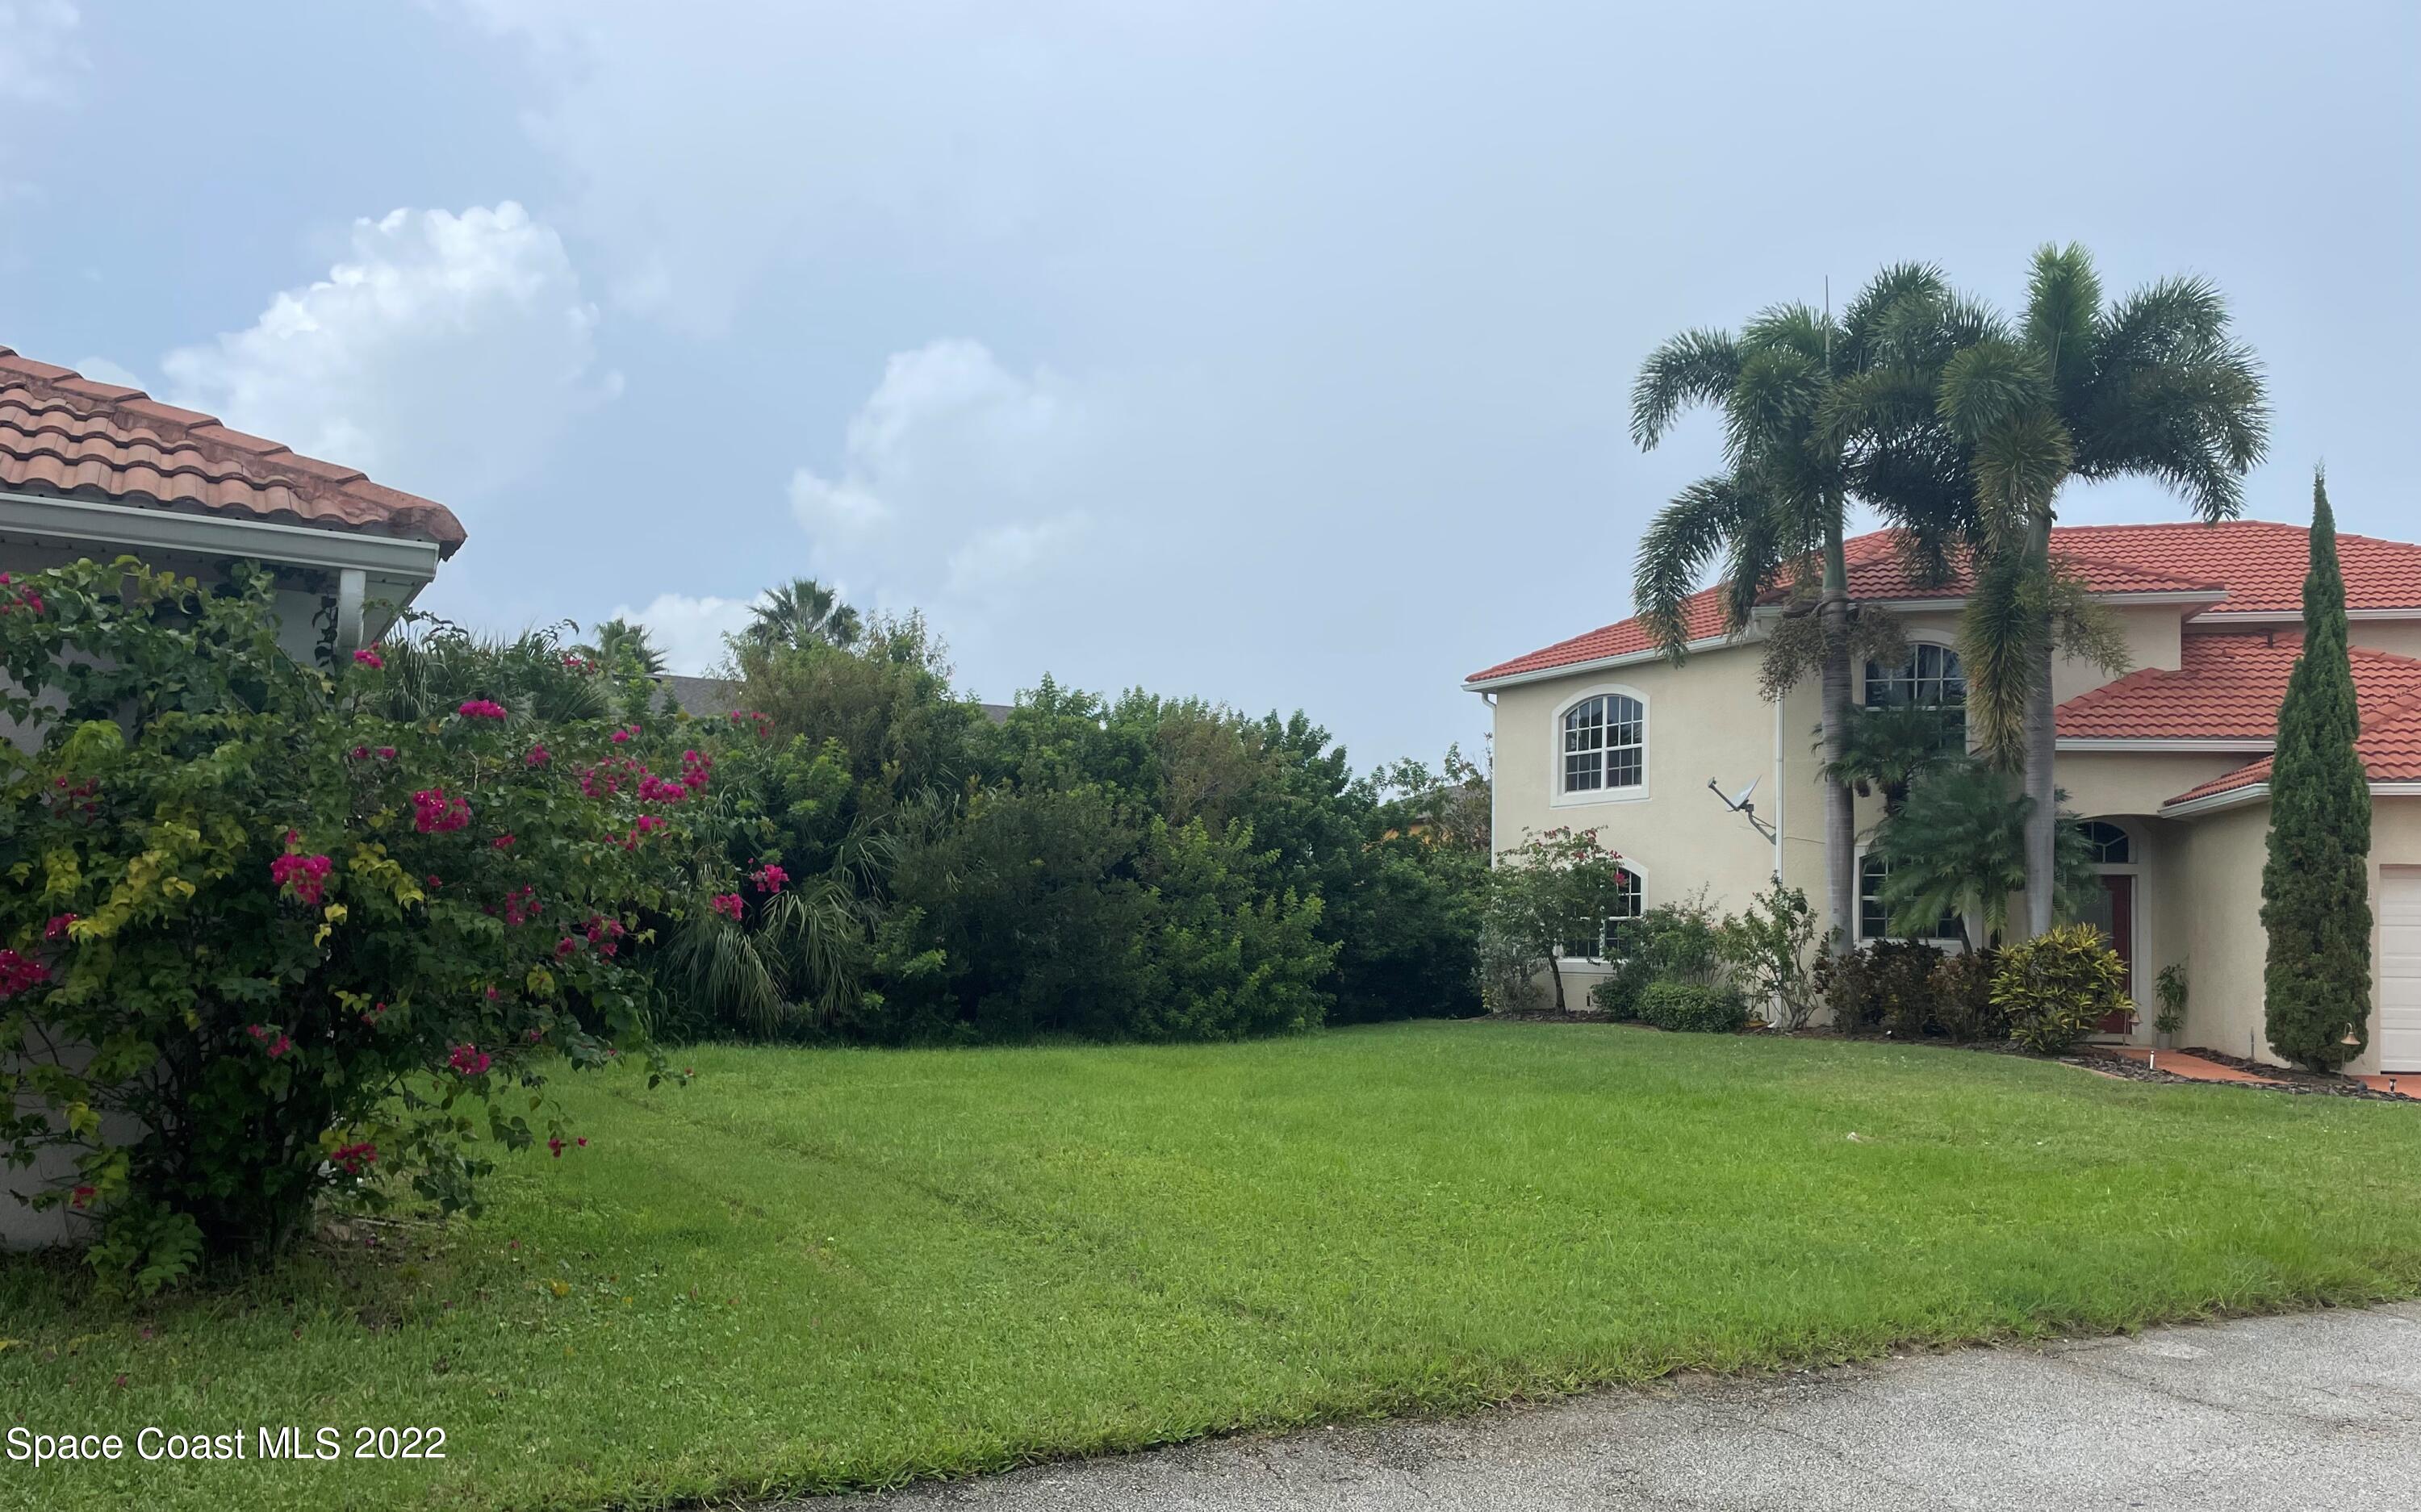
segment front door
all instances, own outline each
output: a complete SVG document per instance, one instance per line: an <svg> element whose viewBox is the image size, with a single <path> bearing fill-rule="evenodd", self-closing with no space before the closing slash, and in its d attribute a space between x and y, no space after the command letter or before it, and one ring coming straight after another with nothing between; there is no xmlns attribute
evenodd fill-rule
<svg viewBox="0 0 2421 1512"><path fill-rule="evenodd" d="M2105 873L2099 877L2100 889L2081 922L2092 924L2104 934L2127 969L2126 977L2131 997L2134 976L2132 914L2134 875L2125 873ZM2133 1014L2128 1009L2104 1016L2096 1026L2097 1033L2124 1037L2132 1031Z"/></svg>

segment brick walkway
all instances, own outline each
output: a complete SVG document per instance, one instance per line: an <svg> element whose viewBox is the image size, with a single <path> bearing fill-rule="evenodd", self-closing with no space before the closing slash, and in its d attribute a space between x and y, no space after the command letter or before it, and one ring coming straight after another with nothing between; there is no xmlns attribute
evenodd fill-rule
<svg viewBox="0 0 2421 1512"><path fill-rule="evenodd" d="M2161 1072L2191 1080L2264 1085L2281 1084L2277 1080L2252 1073L2179 1050L2155 1050L2145 1046L2107 1044L2087 1047L2095 1053L2148 1066ZM2391 1075L2363 1075L2351 1078L2376 1091L2390 1092L2404 1099L2421 1101L2421 1073L2398 1073Z"/></svg>

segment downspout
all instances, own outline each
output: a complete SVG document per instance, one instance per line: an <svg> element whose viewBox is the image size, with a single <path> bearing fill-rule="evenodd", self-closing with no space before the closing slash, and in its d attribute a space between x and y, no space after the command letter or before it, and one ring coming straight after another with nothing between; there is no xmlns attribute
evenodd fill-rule
<svg viewBox="0 0 2421 1512"><path fill-rule="evenodd" d="M366 572L361 568L339 569L336 602L336 649L340 656L361 646L366 593Z"/></svg>
<svg viewBox="0 0 2421 1512"><path fill-rule="evenodd" d="M1494 717L1497 705L1496 695L1483 689L1479 694L1491 711L1491 727L1488 753L1490 757L1488 774L1491 795L1490 835L1489 839L1490 864L1492 868L1496 858L1496 839L1498 835L1497 789L1494 783L1493 757Z"/></svg>
<svg viewBox="0 0 2421 1512"><path fill-rule="evenodd" d="M1787 767L1785 758L1784 707L1787 697L1786 693L1774 698L1773 787L1775 798L1775 817L1773 847L1773 879L1778 887L1783 883L1786 860L1785 846L1788 820L1787 804L1788 796Z"/></svg>

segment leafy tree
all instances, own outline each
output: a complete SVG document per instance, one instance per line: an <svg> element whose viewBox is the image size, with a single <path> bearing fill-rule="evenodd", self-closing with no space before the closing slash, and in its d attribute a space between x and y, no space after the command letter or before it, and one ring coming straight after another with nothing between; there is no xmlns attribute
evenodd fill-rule
<svg viewBox="0 0 2421 1512"><path fill-rule="evenodd" d="M1501 851L1488 877L1487 919L1491 929L1548 962L1556 1010L1566 1011L1567 1002L1559 959L1571 942L1598 940L1620 908L1621 856L1600 843L1597 831L1560 827L1525 836L1520 844Z"/></svg>
<svg viewBox="0 0 2421 1512"><path fill-rule="evenodd" d="M811 578L798 578L769 590L742 636L743 643L758 647L798 647L816 642L845 647L854 645L866 628L856 609L840 602L834 591Z"/></svg>
<svg viewBox="0 0 2421 1512"><path fill-rule="evenodd" d="M1976 574L1961 630L1970 716L1984 746L2002 764L2021 770L2031 806L2026 836L2026 932L2039 933L2054 922L2057 883L2052 666L2059 646L2117 668L2116 638L2049 550L2058 494L2070 478L2150 477L2181 495L2197 517L2216 522L2240 513L2242 477L2266 451L2269 406L2253 353L2232 336L2226 303L2213 285L2199 278L2167 278L2106 304L2090 257L2080 245L2038 250L2023 319L2013 323L1949 295L1905 306L1890 340L1896 366L1929 378L1941 419L1970 458Z"/></svg>
<svg viewBox="0 0 2421 1512"><path fill-rule="evenodd" d="M1805 304L1787 304L1763 311L1736 336L1709 330L1687 331L1648 356L1632 389L1632 436L1644 449L1656 445L1683 407L1702 403L1720 408L1725 419L1725 471L1689 486L1660 513L1641 542L1633 594L1656 645L1677 662L1687 652L1681 605L1709 566L1720 560L1724 626L1736 633L1767 590L1788 585L1794 593L1785 622L1810 627L1814 634L1777 634L1769 646L1766 684L1773 697L1813 669L1820 686L1825 781L1825 894L1831 949L1855 940L1854 807L1840 771L1850 739L1851 663L1859 649L1896 630L1850 603L1845 539L1851 506L1863 502L1900 529L1899 548L1922 576L1946 572L1945 544L1964 530L1967 490L1959 453L1947 442L1922 386L1888 362L1904 306L1932 309L1947 297L1937 271L1913 263L1886 269L1850 305L1840 321Z"/></svg>
<svg viewBox="0 0 2421 1512"><path fill-rule="evenodd" d="M2368 883L2371 806L2366 770L2355 747L2360 717L2351 667L2343 582L2324 480L2316 476L2309 562L2303 596L2304 639L2281 709L2271 781L2271 818L2263 875L2261 920L2268 936L2264 980L2267 1035L2273 1049L2293 1063L2333 1070L2366 1047L2372 990L2369 942L2372 921Z"/></svg>

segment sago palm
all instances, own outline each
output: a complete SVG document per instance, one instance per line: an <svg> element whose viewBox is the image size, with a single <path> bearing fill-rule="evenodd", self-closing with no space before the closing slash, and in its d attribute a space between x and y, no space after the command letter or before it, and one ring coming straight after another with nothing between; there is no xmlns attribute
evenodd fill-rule
<svg viewBox="0 0 2421 1512"><path fill-rule="evenodd" d="M1851 616L1845 542L1851 507L1865 503L1898 529L1898 548L1923 576L1945 570L1946 546L1968 533L1963 457L1946 442L1926 379L1885 365L1905 305L1934 311L1950 299L1937 271L1911 263L1886 269L1849 305L1840 320L1804 304L1775 305L1753 319L1739 335L1701 329L1674 337L1647 358L1632 390L1632 435L1644 449L1657 445L1681 410L1701 403L1722 411L1725 471L1688 486L1658 515L1641 541L1633 600L1656 645L1676 661L1687 653L1683 604L1708 569L1720 561L1719 594L1726 632L1739 632L1760 597L1781 583L1817 587L1806 609L1817 616L1825 786L1825 896L1833 946L1845 949L1855 940L1854 811L1845 770L1851 718Z"/></svg>
<svg viewBox="0 0 2421 1512"><path fill-rule="evenodd" d="M2205 522L2230 519L2241 510L2241 479L2267 449L2268 407L2258 364L2232 335L2226 303L2214 286L2199 277L2164 279L2106 304L2089 255L2074 244L2037 252L2023 320L1928 331L1921 310L1901 322L1896 336L1940 356L1934 402L1945 426L1969 454L1974 484L1976 572L1961 631L1970 711L1983 746L2005 765L2021 769L2029 807L2025 837L2026 932L2039 933L2054 922L2056 897L2053 667L2059 620L2073 614L2081 591L2059 572L2049 550L2059 492L2068 480L2145 476L2169 487ZM1940 312L1973 308L1944 301Z"/></svg>

